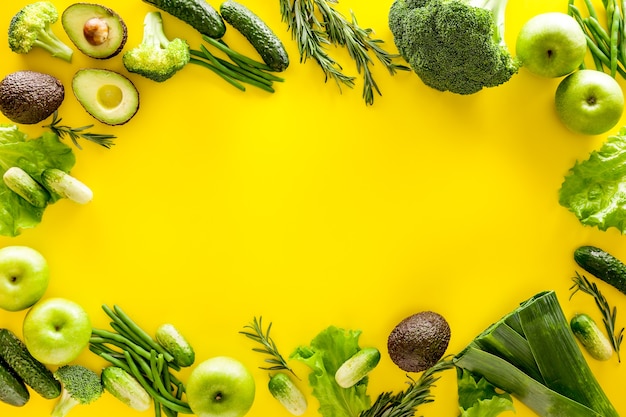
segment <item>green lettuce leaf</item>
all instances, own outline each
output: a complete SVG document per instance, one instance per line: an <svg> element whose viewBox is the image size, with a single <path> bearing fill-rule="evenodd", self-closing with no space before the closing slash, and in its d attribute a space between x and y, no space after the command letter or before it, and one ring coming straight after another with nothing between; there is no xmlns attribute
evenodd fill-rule
<svg viewBox="0 0 626 417"><path fill-rule="evenodd" d="M18 130L17 125L0 125L0 177L11 167L16 166L21 168L33 177L36 181L40 182L42 172L49 168L56 168L69 173L75 162L75 157L71 148L60 141L57 135L48 131L38 138L29 140L26 134ZM3 181L0 181L0 235L7 236L17 236L23 229L33 227L40 223L44 212L46 208L36 208L6 187ZM51 204L60 198L51 192Z"/></svg>
<svg viewBox="0 0 626 417"><path fill-rule="evenodd" d="M309 375L309 381L314 396L318 399L320 406L318 410L323 417L357 417L363 411L370 407L370 398L366 393L368 381L366 376L354 386L347 389L340 387L336 382L334 376L341 364L360 350L358 340L361 332L356 330L346 330L331 326L321 332L311 341L310 346L300 346L289 356L306 364L312 371Z"/></svg>
<svg viewBox="0 0 626 417"><path fill-rule="evenodd" d="M593 151L587 160L575 164L566 176L559 192L559 203L573 212L583 225L594 226L604 231L611 227L615 227L623 234L626 230L626 128L622 128L617 135L608 137L600 150Z"/></svg>
<svg viewBox="0 0 626 417"><path fill-rule="evenodd" d="M459 407L461 412L460 417L496 417L501 413L507 411L514 411L513 401L510 395L505 392L498 392L495 387L482 377L477 380L475 376L469 371L462 369L457 369L457 376Z"/></svg>

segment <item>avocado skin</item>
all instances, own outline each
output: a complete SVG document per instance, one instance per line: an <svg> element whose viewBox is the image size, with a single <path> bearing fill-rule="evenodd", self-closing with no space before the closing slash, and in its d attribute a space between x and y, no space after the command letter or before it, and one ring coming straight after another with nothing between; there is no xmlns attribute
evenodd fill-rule
<svg viewBox="0 0 626 417"><path fill-rule="evenodd" d="M404 319L393 329L388 338L388 352L392 360L398 367L407 372L421 372L435 365L445 352L448 346L451 334L449 325L445 318L439 314L431 311L422 311Z"/></svg>
<svg viewBox="0 0 626 417"><path fill-rule="evenodd" d="M0 83L0 111L14 123L25 124L34 124L46 119L59 108L65 98L65 90L61 81L55 77L44 73L26 70L9 73Z"/></svg>

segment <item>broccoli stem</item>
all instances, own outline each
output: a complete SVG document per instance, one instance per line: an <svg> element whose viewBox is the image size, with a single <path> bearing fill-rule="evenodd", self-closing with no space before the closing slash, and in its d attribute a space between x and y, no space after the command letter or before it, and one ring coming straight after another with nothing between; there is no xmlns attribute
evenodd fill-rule
<svg viewBox="0 0 626 417"><path fill-rule="evenodd" d="M482 8L491 11L497 28L497 30L494 34L494 40L501 46L506 46L504 37L505 23L505 13L508 0L470 0L469 5Z"/></svg>
<svg viewBox="0 0 626 417"><path fill-rule="evenodd" d="M41 30L38 36L33 45L41 48L49 52L52 56L60 58L70 63L73 54L73 50L59 39L52 31L50 28L44 29L46 30Z"/></svg>
<svg viewBox="0 0 626 417"><path fill-rule="evenodd" d="M61 396L55 405L51 413L51 417L63 417L75 406L79 404L79 401L72 397L67 390L63 389Z"/></svg>

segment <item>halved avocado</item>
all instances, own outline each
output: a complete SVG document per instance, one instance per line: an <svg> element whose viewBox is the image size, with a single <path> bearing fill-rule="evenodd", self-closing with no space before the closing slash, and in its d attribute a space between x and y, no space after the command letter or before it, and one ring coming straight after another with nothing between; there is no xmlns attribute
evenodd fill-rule
<svg viewBox="0 0 626 417"><path fill-rule="evenodd" d="M88 113L101 122L110 125L120 125L129 121L137 113L139 106L139 94L133 83L126 77L119 73L108 69L87 68L76 71L72 81L72 88L75 96Z"/></svg>
<svg viewBox="0 0 626 417"><path fill-rule="evenodd" d="M91 3L75 3L65 8L61 19L63 27L70 39L81 52L90 57L98 59L108 59L120 53L125 45L127 38L127 28L121 17L113 10L103 5Z"/></svg>

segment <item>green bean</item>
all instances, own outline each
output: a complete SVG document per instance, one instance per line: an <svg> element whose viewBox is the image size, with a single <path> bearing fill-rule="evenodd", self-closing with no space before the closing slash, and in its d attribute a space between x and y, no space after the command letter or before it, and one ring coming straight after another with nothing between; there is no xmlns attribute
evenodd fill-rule
<svg viewBox="0 0 626 417"><path fill-rule="evenodd" d="M132 350L139 355L147 359L151 358L150 357L150 353L143 348L132 341L116 333L94 328L92 331L92 333L104 339L105 339L104 343L112 344L122 349L128 348Z"/></svg>
<svg viewBox="0 0 626 417"><path fill-rule="evenodd" d="M128 327L133 333L137 334L139 338L147 343L150 347L154 349L158 352L163 353L167 361L170 362L174 360L173 356L168 352L161 346L156 343L152 337L140 327L118 306L114 304L114 311L118 316Z"/></svg>
<svg viewBox="0 0 626 417"><path fill-rule="evenodd" d="M161 405L159 402L155 401L153 403L154 407L154 411L155 417L161 417Z"/></svg>
<svg viewBox="0 0 626 417"><path fill-rule="evenodd" d="M622 17L620 20L620 44L619 42L620 48L620 55L622 64L626 63L626 25L624 19L625 18L624 13L626 13L626 0L621 0L621 9Z"/></svg>
<svg viewBox="0 0 626 417"><path fill-rule="evenodd" d="M245 86L244 86L237 81L230 77L219 67L208 62L193 57L193 56L197 56L205 59L209 59L205 55L200 53L199 54L193 53L196 51L191 51L192 56L190 62L204 67L212 71L235 87L242 91L246 90Z"/></svg>
<svg viewBox="0 0 626 417"><path fill-rule="evenodd" d="M186 403L178 399L169 392L163 383L161 376L161 374L158 369L157 359L156 355L151 355L150 366L152 374L154 381L155 387L162 396L168 400L186 407Z"/></svg>
<svg viewBox="0 0 626 417"><path fill-rule="evenodd" d="M602 44L607 48L606 51L609 51L608 47L610 46L610 36L608 32L602 27L598 20L592 17L584 19L584 21L591 34L594 36L598 44Z"/></svg>
<svg viewBox="0 0 626 417"><path fill-rule="evenodd" d="M249 65L258 69L266 71L271 71L271 68L267 64L259 62L250 58L231 49L228 46L225 42L216 40L205 35L201 36L206 42L215 47L223 52L231 58L235 57L245 62Z"/></svg>
<svg viewBox="0 0 626 417"><path fill-rule="evenodd" d="M609 56L610 60L610 73L612 77L616 76L617 69L618 49L620 22L620 14L615 4L616 0L608 0L607 9L607 15L610 38L610 52Z"/></svg>
<svg viewBox="0 0 626 417"><path fill-rule="evenodd" d="M98 355L113 365L123 369L124 370L129 373L131 372L130 366L129 366L127 362L124 361L106 353L101 353Z"/></svg>
<svg viewBox="0 0 626 417"><path fill-rule="evenodd" d="M593 4L592 0L584 0L584 1L586 5L590 16L598 20L598 15Z"/></svg>

